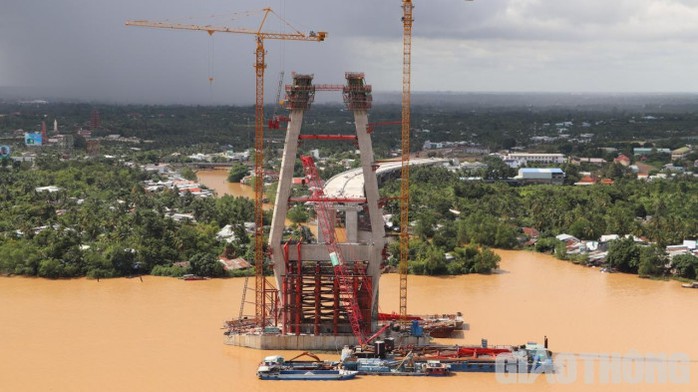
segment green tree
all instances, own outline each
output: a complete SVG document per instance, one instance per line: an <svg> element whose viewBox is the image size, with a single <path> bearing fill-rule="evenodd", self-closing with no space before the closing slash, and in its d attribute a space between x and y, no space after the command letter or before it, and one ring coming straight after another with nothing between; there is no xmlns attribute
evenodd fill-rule
<svg viewBox="0 0 698 392"><path fill-rule="evenodd" d="M38 275L42 277L55 279L65 277L65 271L61 262L57 260L52 258L48 258L41 261L39 266Z"/></svg>
<svg viewBox="0 0 698 392"><path fill-rule="evenodd" d="M622 272L636 273L640 259L640 249L632 237L615 240L610 243L607 258L607 263L612 267Z"/></svg>
<svg viewBox="0 0 698 392"><path fill-rule="evenodd" d="M515 170L507 165L502 159L494 156L488 156L483 159L483 163L487 164L487 167L482 174L482 178L489 180L500 180L507 179L515 175Z"/></svg>
<svg viewBox="0 0 698 392"><path fill-rule="evenodd" d="M486 273L490 273L498 268L501 260L500 256L496 254L488 248L483 248L476 257L471 271L477 273L483 274Z"/></svg>
<svg viewBox="0 0 698 392"><path fill-rule="evenodd" d="M309 215L307 211L304 206L300 205L296 205L288 210L287 217L290 221L294 224L304 223L308 221Z"/></svg>
<svg viewBox="0 0 698 392"><path fill-rule="evenodd" d="M222 264L217 259L217 257L209 253L197 253L190 258L190 268L192 273L200 276L213 277L221 277L225 275L225 271Z"/></svg>
<svg viewBox="0 0 698 392"><path fill-rule="evenodd" d="M640 248L640 253L638 271L638 275L641 277L649 277L662 275L665 269L666 259L663 249L655 245Z"/></svg>
<svg viewBox="0 0 698 392"><path fill-rule="evenodd" d="M444 252L432 245L428 245L419 252L420 254L417 261L412 266L413 271L415 274L436 275L443 275L448 273L448 269L445 260Z"/></svg>
<svg viewBox="0 0 698 392"><path fill-rule="evenodd" d="M684 254L673 257L672 262L672 266L675 270L677 276L690 279L695 279L698 275L698 257L690 254Z"/></svg>
<svg viewBox="0 0 698 392"><path fill-rule="evenodd" d="M534 247L537 252L546 253L551 253L555 251L559 243L563 243L554 237L541 237L535 243Z"/></svg>
<svg viewBox="0 0 698 392"><path fill-rule="evenodd" d="M113 267L109 261L103 253L97 250L90 248L84 253L84 258L86 265L86 276L89 278L96 279L113 277L118 276L118 272Z"/></svg>
<svg viewBox="0 0 698 392"><path fill-rule="evenodd" d="M448 251L453 250L457 245L457 230L456 225L452 222L446 221L436 230L432 240L433 244L443 250Z"/></svg>
<svg viewBox="0 0 698 392"><path fill-rule="evenodd" d="M194 170L193 170L189 167L185 167L181 169L180 168L179 172L181 176L185 179L193 181L197 181L197 176Z"/></svg>
<svg viewBox="0 0 698 392"><path fill-rule="evenodd" d="M238 183L246 176L249 175L249 168L245 165L241 163L234 163L229 172L228 179L229 182Z"/></svg>

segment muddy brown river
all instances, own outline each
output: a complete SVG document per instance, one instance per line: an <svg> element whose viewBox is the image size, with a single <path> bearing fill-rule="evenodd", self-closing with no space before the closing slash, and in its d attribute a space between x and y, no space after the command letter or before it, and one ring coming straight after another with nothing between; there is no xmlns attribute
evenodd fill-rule
<svg viewBox="0 0 698 392"><path fill-rule="evenodd" d="M698 359L698 342L695 338L698 290L683 289L678 282L650 281L623 274L606 274L534 253L501 250L501 274L451 277L409 277L408 308L411 313L443 313L461 310L471 327L458 339L440 340L447 343L478 344L483 337L493 344L518 344L548 336L552 351L577 355L576 365L564 364L562 375L569 376L571 366L576 368L577 379L555 379L518 380L507 386L493 374L459 373L451 378L367 377L343 382L259 381L254 374L258 362L267 352L224 345L221 323L239 312L243 279L191 281L145 276L143 280L123 278L97 281L83 279L55 281L20 277L0 278L0 391L242 391L267 390L310 391L332 389L340 392L376 388L388 391L434 391L442 388L481 391L692 391L698 386L698 365L694 362L668 362L668 366L683 366L683 373L662 382L631 384L622 376L617 384L612 377L602 380L599 360L589 360L593 378L585 381L583 353L628 355L683 354L691 360ZM381 311L395 311L398 307L398 275L390 274L381 278ZM287 358L298 353L286 351Z"/></svg>

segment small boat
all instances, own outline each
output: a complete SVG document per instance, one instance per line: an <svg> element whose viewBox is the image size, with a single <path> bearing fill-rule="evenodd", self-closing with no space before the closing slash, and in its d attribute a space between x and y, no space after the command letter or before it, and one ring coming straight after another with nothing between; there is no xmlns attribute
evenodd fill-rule
<svg viewBox="0 0 698 392"><path fill-rule="evenodd" d="M694 289L698 288L698 283L697 281L693 281L695 282L687 283L682 284L682 287L685 288L694 288Z"/></svg>
<svg viewBox="0 0 698 392"><path fill-rule="evenodd" d="M206 280L210 279L209 278L193 274L184 274L180 279L187 281Z"/></svg>

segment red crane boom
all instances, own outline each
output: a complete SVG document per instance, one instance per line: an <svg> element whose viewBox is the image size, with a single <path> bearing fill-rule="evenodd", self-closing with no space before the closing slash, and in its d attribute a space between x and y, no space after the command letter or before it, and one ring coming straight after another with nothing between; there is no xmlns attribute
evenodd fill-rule
<svg viewBox="0 0 698 392"><path fill-rule="evenodd" d="M340 291L340 299L349 319L354 336L358 339L359 344L363 345L366 341L362 327L362 315L357 296L357 291L353 284L348 268L336 239L331 202L325 199L323 188L324 184L319 175L317 169L311 156L301 156L301 160L311 192L311 197L315 200L314 205L317 216L318 228L321 232L331 260ZM366 276L362 276L361 282L367 282ZM359 268L355 273L362 273Z"/></svg>

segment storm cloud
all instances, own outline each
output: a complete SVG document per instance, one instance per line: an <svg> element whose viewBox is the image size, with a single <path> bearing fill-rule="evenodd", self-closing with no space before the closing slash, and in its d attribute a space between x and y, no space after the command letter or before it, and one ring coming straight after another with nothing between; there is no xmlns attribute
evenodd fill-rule
<svg viewBox="0 0 698 392"><path fill-rule="evenodd" d="M267 103L275 93L280 70L293 71L315 74L317 82L341 83L344 71L364 71L376 91L400 91L402 78L402 13L400 0L276 0L262 1L122 0L5 0L0 15L0 95L2 86L29 87L47 96L113 102L219 104L252 104L254 95L254 40L252 36L219 33L210 38L205 32L159 30L123 26L129 18L250 28L259 22L259 16L245 17L241 11L271 7L301 31L329 31L326 43L267 41ZM413 88L420 91L697 92L698 80L691 75L698 56L693 44L698 38L698 2L687 0L475 0L414 0ZM271 18L265 30L288 31L288 27Z"/></svg>

